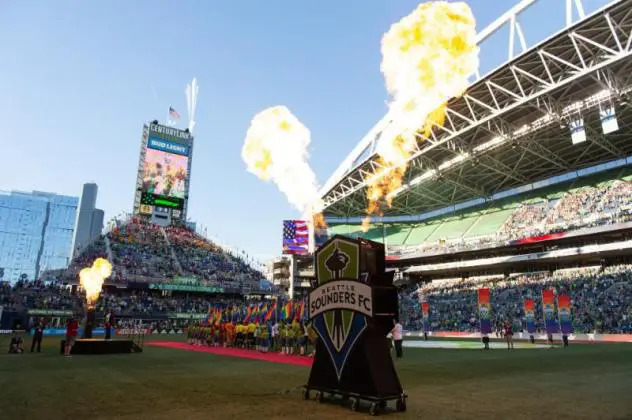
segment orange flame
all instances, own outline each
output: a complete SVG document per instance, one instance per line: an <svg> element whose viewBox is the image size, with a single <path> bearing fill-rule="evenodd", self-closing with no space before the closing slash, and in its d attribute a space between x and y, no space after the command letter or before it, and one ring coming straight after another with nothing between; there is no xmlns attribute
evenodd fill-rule
<svg viewBox="0 0 632 420"><path fill-rule="evenodd" d="M79 274L80 279L80 283L86 294L87 303L90 308L94 307L101 291L104 281L112 274L112 265L107 259L101 258L97 258L93 263L91 267L87 267L81 270Z"/></svg>
<svg viewBox="0 0 632 420"><path fill-rule="evenodd" d="M371 215L382 215L384 205L390 208L397 190L402 186L409 159L416 148L419 133L429 137L434 126L441 126L444 122L447 101L452 97L460 96L466 89L469 76L475 73L479 63L474 18L469 6L463 2L453 3L438 1L420 4L415 11L392 26L382 39L382 67L387 87L393 98L390 109L393 119L390 125L382 132L376 151L379 157L377 163L383 167L368 183L367 194L368 203L362 227L364 231L368 230Z"/></svg>
<svg viewBox="0 0 632 420"><path fill-rule="evenodd" d="M313 225L315 230L323 230L327 228L327 224L323 214L321 213L314 213L313 216Z"/></svg>

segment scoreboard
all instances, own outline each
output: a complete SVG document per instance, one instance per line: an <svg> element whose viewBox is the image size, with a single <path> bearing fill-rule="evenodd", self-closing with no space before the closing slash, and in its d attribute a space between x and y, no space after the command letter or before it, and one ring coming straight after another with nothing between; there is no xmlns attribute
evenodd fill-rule
<svg viewBox="0 0 632 420"><path fill-rule="evenodd" d="M167 196L163 195L158 195L147 192L143 192L141 196L141 205L152 206L182 210L184 205L184 200L180 198Z"/></svg>

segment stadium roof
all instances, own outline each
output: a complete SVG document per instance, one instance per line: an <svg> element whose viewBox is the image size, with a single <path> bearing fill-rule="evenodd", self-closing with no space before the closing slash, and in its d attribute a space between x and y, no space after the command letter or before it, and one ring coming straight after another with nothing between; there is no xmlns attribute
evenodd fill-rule
<svg viewBox="0 0 632 420"><path fill-rule="evenodd" d="M619 0L567 28L508 62L492 73L474 83L463 97L449 101L445 127L436 126L429 138L422 137L411 157L404 185L395 195L392 207L384 215L406 215L427 212L477 198L488 198L499 192L596 164L632 155L631 129L632 113L629 103L632 86L632 0ZM367 137L328 182L322 192L327 216L348 217L362 215L366 206L365 186L380 167L373 152L381 130L388 121L387 115ZM601 127L600 112L615 106L619 130L604 136ZM580 117L585 121L586 142L573 145L570 129Z"/></svg>

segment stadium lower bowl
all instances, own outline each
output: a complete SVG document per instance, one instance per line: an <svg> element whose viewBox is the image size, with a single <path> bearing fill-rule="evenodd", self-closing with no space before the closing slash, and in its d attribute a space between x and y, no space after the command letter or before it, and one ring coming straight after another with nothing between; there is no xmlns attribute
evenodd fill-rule
<svg viewBox="0 0 632 420"><path fill-rule="evenodd" d="M405 340L403 343L403 347L408 348L418 348L441 349L467 349L471 350L476 349L483 349L483 344L479 341L436 341L428 340L430 341L416 340ZM526 350L527 349L548 349L550 346L543 344L533 344L521 342L514 342L514 349ZM503 342L490 342L490 349L496 349L494 350L502 349L507 350L507 345Z"/></svg>

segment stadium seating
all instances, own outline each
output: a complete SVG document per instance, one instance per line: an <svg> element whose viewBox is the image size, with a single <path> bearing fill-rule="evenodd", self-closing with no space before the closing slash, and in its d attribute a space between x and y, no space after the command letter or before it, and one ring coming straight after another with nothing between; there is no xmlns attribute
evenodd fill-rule
<svg viewBox="0 0 632 420"><path fill-rule="evenodd" d="M240 289L246 288L257 289L263 274L249 265L241 256L234 255L185 227L170 227L164 228L144 222L136 217L126 223L120 223L112 230L91 244L73 260L65 274L60 280L67 282L75 281L79 270L89 265L98 257L104 257L112 260L114 272L107 282L112 283L140 282L145 283L159 283L170 282L178 276L198 279L200 285Z"/></svg>
<svg viewBox="0 0 632 420"><path fill-rule="evenodd" d="M224 251L219 247L202 238L192 231L184 227L170 227L166 229L167 236L181 267L184 275L196 276L224 287L240 287L245 283L256 283L263 278L262 274L251 267L242 260Z"/></svg>
<svg viewBox="0 0 632 420"><path fill-rule="evenodd" d="M451 331L472 332L478 330L477 295L477 288L490 288L494 324L498 330L504 321L508 321L520 328L524 327L523 299L532 297L536 303L535 315L538 329L543 330L542 310L540 297L543 289L552 289L558 294L568 294L572 300L574 332L590 333L595 332L622 333L632 333L632 267L626 265L606 268L588 268L557 271L553 274L541 273L514 276L508 278L496 277L435 281L424 285L418 290L408 290L400 295L401 309L401 317L406 323L407 329L422 330L421 312L419 309L420 299L429 303L431 328L435 331Z"/></svg>
<svg viewBox="0 0 632 420"><path fill-rule="evenodd" d="M417 252L442 252L476 248L482 245L499 244L532 236L630 220L632 211L632 168L624 168L575 179L570 182L552 185L477 207L439 216L420 223L373 223L367 232L362 232L359 225L347 224L333 224L329 229L330 235L339 234L365 238L386 243L389 254Z"/></svg>
<svg viewBox="0 0 632 420"><path fill-rule="evenodd" d="M572 317L576 333L632 333L632 266L614 266L603 269L599 267L578 269L560 270L553 273L537 273L517 275L434 281L420 287L412 286L400 292L400 318L408 330L422 330L420 301L429 302L431 327L433 331L473 332L478 330L477 289L482 287L491 288L492 313L496 329L504 321L513 322L518 332L524 325L523 298L533 298L536 303L536 322L539 329L543 328L542 311L540 295L543 289L552 289L558 294L568 294L572 300ZM245 305L243 299L197 294L184 294L165 295L153 290L108 289L103 292L96 305L97 312L113 311L123 327L128 319L143 319L163 328L182 327L191 321L187 315L206 314L211 306L227 307ZM68 286L45 284L37 282L19 282L14 285L0 282L0 304L6 311L49 310L75 310L81 307L82 298ZM51 325L59 324L59 315L46 316L46 322Z"/></svg>

